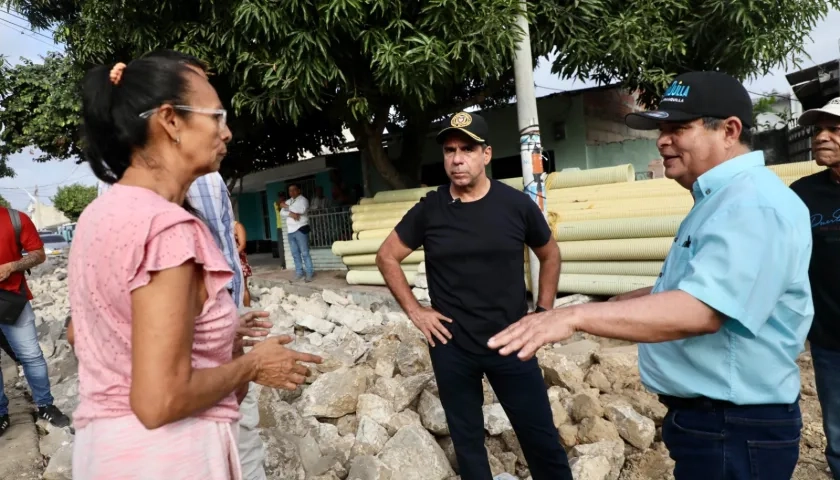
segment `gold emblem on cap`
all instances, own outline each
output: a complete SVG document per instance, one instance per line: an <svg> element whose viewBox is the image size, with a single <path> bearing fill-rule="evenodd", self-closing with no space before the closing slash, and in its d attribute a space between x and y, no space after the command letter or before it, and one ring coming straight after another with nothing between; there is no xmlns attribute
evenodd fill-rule
<svg viewBox="0 0 840 480"><path fill-rule="evenodd" d="M472 120L471 116L465 112L461 112L453 116L451 120L451 126L457 128L463 128L468 126L471 124Z"/></svg>

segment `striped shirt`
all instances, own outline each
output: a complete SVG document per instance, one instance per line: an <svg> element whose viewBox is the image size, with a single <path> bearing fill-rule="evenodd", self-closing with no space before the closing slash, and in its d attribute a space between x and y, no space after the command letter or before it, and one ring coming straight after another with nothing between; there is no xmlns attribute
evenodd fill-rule
<svg viewBox="0 0 840 480"><path fill-rule="evenodd" d="M200 213L211 232L217 245L221 250L228 264L234 273L232 281L227 284L227 288L231 290L234 300L238 307L242 308L244 297L244 279L234 234L234 216L233 209L224 180L218 171L198 177L190 187L186 196L191 206ZM98 195L102 195L111 185L99 181Z"/></svg>

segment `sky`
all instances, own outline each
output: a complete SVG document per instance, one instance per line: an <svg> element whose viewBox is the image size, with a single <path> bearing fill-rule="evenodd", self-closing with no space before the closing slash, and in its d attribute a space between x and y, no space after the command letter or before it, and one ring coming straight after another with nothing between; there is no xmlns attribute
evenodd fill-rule
<svg viewBox="0 0 840 480"><path fill-rule="evenodd" d="M96 180L86 163L78 165L73 160L36 163L32 159L36 156L28 150L11 157L9 164L17 172L14 178L0 178L0 194L16 208L23 209L30 203L29 194L36 195L42 202L49 203L59 186L75 183L94 185ZM22 57L36 61L50 51L60 51L63 47L54 43L49 32L33 32L28 29L28 23L15 14L0 11L0 54L6 57L8 61L15 63ZM833 10L812 30L810 41L806 42L805 50L811 58L803 60L802 69L840 57L840 31L836 27L840 22L840 11ZM596 86L592 83L561 79L551 73L548 61L542 60L533 75L538 97L558 92ZM785 79L784 69L780 68L763 77L749 80L746 84L748 91L759 93L771 92L790 93L790 88Z"/></svg>

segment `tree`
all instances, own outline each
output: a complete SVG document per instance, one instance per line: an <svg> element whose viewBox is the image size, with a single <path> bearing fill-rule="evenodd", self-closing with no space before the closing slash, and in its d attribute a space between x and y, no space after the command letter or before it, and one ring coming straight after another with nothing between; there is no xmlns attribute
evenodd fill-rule
<svg viewBox="0 0 840 480"><path fill-rule="evenodd" d="M76 183L67 186L59 187L56 193L51 199L54 206L72 221L77 221L82 212L97 196L97 186L87 186Z"/></svg>
<svg viewBox="0 0 840 480"><path fill-rule="evenodd" d="M80 106L77 100L76 87L80 78L66 59L58 54L49 54L41 65L25 59L15 67L0 56L0 177L13 175L6 163L8 156L36 145L43 152L35 160L65 159L78 154L78 130Z"/></svg>
<svg viewBox="0 0 840 480"><path fill-rule="evenodd" d="M0 177L14 175L6 165L8 156L36 146L42 153L33 159L39 161L74 159L78 162L82 161L83 138L80 131L80 114L81 108L79 86L85 67L74 63L69 56L50 52L40 64L26 59L14 66L0 58ZM229 123L235 135L228 149L229 154L222 166L222 175L233 181L249 173L294 161L306 151L320 152L325 148L334 148L339 144L341 125L339 121L319 115L310 115L302 119L297 126L271 118L259 121L247 114L238 115L231 111ZM231 89L227 81L214 75L211 79L222 97L230 101Z"/></svg>
<svg viewBox="0 0 840 480"><path fill-rule="evenodd" d="M512 58L520 32L514 23L519 13L519 0L191 0L174 3L164 0L87 0L0 0L23 13L37 28L57 24L59 40L65 41L74 64L83 65L125 59L160 46L176 47L210 61L230 90L230 101L239 115L251 115L257 121L298 122L315 112L346 124L382 176L394 187L406 186L406 177L416 176L417 148L402 149L406 157L401 169L388 158L383 145L386 126L390 132L401 130L408 146L420 146L432 120L465 107L506 101L511 96ZM536 59L556 52L552 69L560 76L594 80L600 83L618 81L630 88L641 88L644 103L653 105L672 77L687 70L720 69L741 78L762 73L803 53L802 44L809 30L833 7L840 8L840 0L752 0L748 2L724 0L641 0L635 3L617 0L533 0L528 3L532 48Z"/></svg>
<svg viewBox="0 0 840 480"><path fill-rule="evenodd" d="M9 208L11 208L11 206L9 202L1 195L0 196L0 207Z"/></svg>
<svg viewBox="0 0 840 480"><path fill-rule="evenodd" d="M793 123L794 117L789 108L785 108L780 110L776 108L777 103L785 98L774 90L768 94L764 94L757 100L753 103L753 124L758 127L768 130L778 130L783 129ZM764 119L759 117L764 114Z"/></svg>

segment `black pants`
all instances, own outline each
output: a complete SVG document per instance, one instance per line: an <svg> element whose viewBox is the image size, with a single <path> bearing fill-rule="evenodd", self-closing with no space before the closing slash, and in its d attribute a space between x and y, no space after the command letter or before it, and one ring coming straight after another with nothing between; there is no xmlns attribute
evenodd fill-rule
<svg viewBox="0 0 840 480"><path fill-rule="evenodd" d="M0 330L0 348L4 351L9 355L11 359L17 363L19 363L18 359L15 354L4 334Z"/></svg>
<svg viewBox="0 0 840 480"><path fill-rule="evenodd" d="M430 347L430 354L441 400L457 456L459 471L462 480L486 480L492 477L485 445L485 434L482 408L483 404L482 378L485 374L511 422L519 441L534 480L573 480L567 456L560 443L558 432L554 425L546 389L536 358L523 363L515 356L504 357L498 354L480 355L472 354L450 342L445 345L438 343L436 347Z"/></svg>

